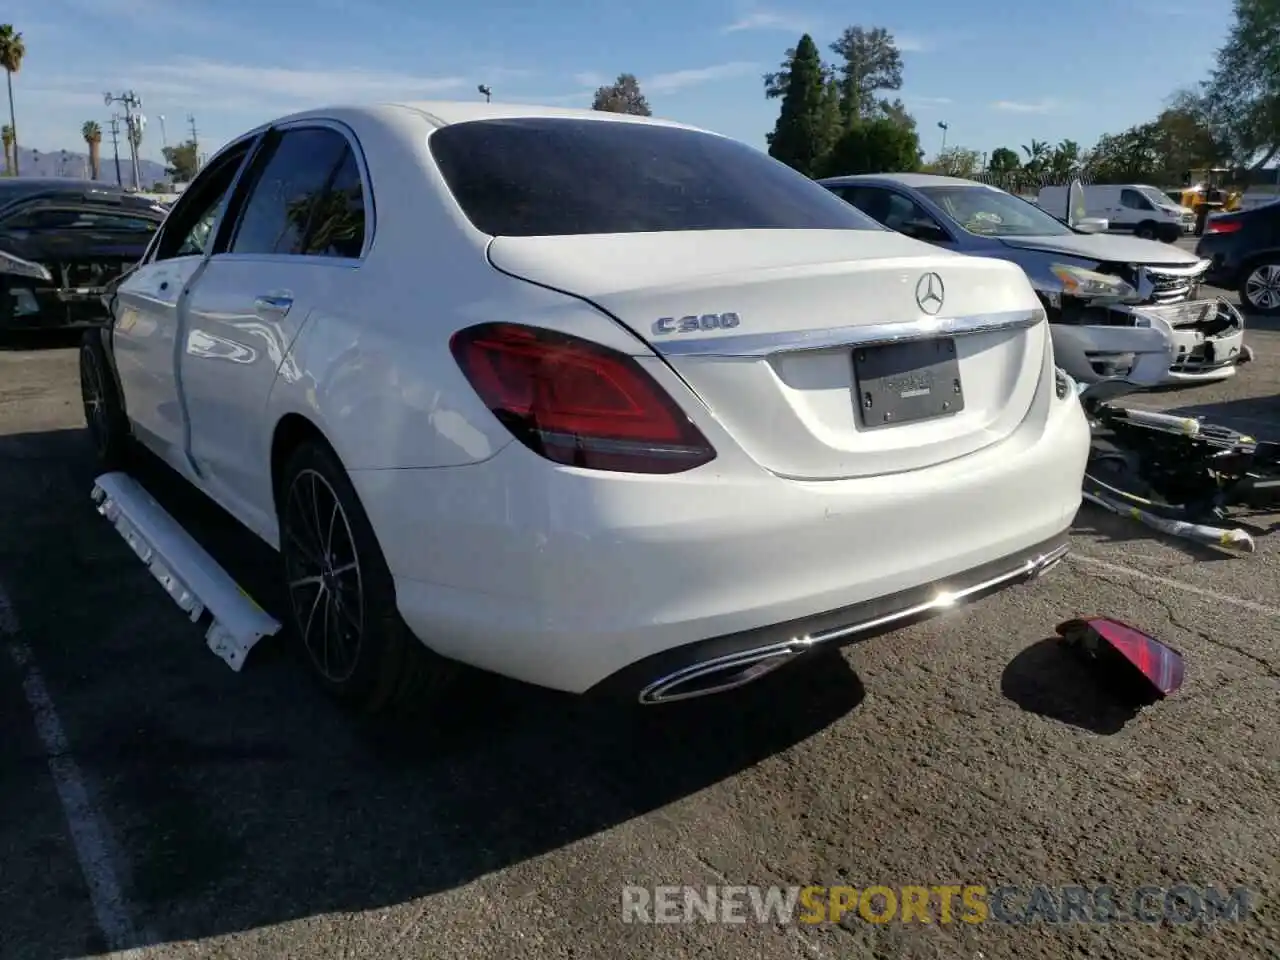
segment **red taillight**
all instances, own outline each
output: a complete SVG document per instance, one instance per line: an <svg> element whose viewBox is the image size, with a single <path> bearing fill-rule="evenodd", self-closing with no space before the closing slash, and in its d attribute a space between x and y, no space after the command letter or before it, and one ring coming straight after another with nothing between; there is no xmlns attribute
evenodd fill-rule
<svg viewBox="0 0 1280 960"><path fill-rule="evenodd" d="M476 326L454 333L449 346L464 375L491 411L527 447L557 463L593 469L658 474L682 472L715 459L715 451L688 417L633 358L577 337L520 325L495 323Z"/></svg>
<svg viewBox="0 0 1280 960"><path fill-rule="evenodd" d="M1221 220L1209 219L1205 227L1205 232L1209 234L1219 234L1235 232L1241 229L1243 225L1242 221L1238 219L1219 219Z"/></svg>

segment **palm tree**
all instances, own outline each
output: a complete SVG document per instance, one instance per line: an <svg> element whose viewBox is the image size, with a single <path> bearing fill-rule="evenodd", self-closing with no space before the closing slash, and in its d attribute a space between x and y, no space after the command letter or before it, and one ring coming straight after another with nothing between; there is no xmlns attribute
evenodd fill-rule
<svg viewBox="0 0 1280 960"><path fill-rule="evenodd" d="M102 139L102 133L100 125L94 121L86 121L82 127L82 136L88 147L91 176L91 180L98 180L100 176L100 147Z"/></svg>
<svg viewBox="0 0 1280 960"><path fill-rule="evenodd" d="M18 144L12 85L12 75L19 71L26 52L21 33L17 32L11 24L2 24L0 28L0 65L6 72L10 113L10 131L13 138L13 164L12 171L15 176L19 175Z"/></svg>
<svg viewBox="0 0 1280 960"><path fill-rule="evenodd" d="M6 124L0 127L0 139L3 143L5 175L8 176L12 175L13 169L12 153L14 145L14 136L12 128Z"/></svg>

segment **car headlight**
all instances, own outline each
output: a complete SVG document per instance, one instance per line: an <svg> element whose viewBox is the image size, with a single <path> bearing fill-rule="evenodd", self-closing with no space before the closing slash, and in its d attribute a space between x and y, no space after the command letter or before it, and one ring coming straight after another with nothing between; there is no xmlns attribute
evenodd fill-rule
<svg viewBox="0 0 1280 960"><path fill-rule="evenodd" d="M1050 269L1054 276L1061 282L1064 294L1083 299L1110 298L1124 300L1138 297L1138 292L1132 285L1117 277L1066 264L1052 264Z"/></svg>

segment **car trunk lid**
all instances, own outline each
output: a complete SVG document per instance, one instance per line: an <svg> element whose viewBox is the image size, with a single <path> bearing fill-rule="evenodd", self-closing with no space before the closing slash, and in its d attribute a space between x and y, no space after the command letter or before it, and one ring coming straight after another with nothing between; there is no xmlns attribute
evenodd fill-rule
<svg viewBox="0 0 1280 960"><path fill-rule="evenodd" d="M887 231L791 231L765 230L495 238L488 248L492 264L508 274L583 298L629 327L678 373L749 456L772 472L795 479L828 480L918 469L975 452L1008 437L1024 419L1035 398L1049 344L1041 308L1019 267L1001 260L958 256Z"/></svg>

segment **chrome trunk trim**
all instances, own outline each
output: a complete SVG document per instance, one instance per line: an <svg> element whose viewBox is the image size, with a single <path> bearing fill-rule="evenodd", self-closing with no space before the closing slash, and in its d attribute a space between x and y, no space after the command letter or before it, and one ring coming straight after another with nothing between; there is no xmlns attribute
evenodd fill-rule
<svg viewBox="0 0 1280 960"><path fill-rule="evenodd" d="M780 353L872 346L945 337L957 337L1034 327L1047 318L1044 309L1032 309L948 318L923 316L916 320L772 333L664 339L651 340L654 350L665 357L686 356L740 358L764 357Z"/></svg>

